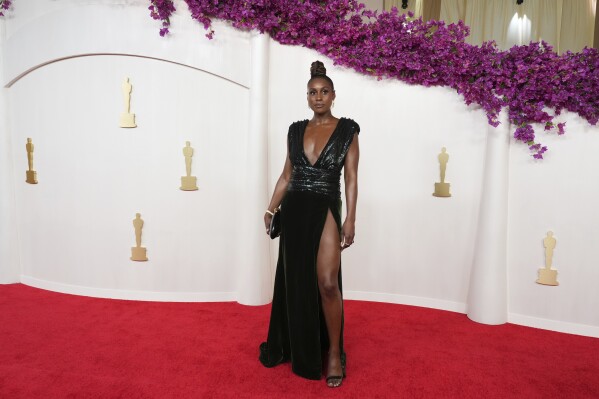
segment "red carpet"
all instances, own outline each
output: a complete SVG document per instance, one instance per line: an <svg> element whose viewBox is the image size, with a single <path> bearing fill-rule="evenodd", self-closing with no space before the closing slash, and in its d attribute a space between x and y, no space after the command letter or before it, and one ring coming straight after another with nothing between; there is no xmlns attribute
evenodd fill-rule
<svg viewBox="0 0 599 399"><path fill-rule="evenodd" d="M599 398L599 339L563 334L513 325L490 326L473 323L462 314L407 306L346 300L346 349L348 353L347 378L341 388L334 390L326 388L324 381L308 381L293 375L288 364L267 370L257 361L258 345L266 336L270 306L248 307L233 303L160 303L98 299L60 294L16 284L0 286L0 398L305 398L309 397L362 398Z"/></svg>

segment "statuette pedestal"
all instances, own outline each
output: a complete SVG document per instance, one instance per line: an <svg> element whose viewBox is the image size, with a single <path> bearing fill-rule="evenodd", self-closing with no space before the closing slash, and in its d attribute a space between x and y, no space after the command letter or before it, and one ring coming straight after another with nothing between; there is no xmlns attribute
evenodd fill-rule
<svg viewBox="0 0 599 399"><path fill-rule="evenodd" d="M180 189L184 191L193 191L198 190L197 183L197 177L193 176L182 176L181 179L181 185Z"/></svg>
<svg viewBox="0 0 599 399"><path fill-rule="evenodd" d="M123 128L133 128L137 127L135 121L135 114L127 113L123 113L120 117L120 127Z"/></svg>
<svg viewBox="0 0 599 399"><path fill-rule="evenodd" d="M440 197L451 197L450 190L450 183L435 183L435 189L433 195L433 196Z"/></svg>
<svg viewBox="0 0 599 399"><path fill-rule="evenodd" d="M37 172L35 171L26 171L26 182L30 184L36 184L38 183L37 176Z"/></svg>
<svg viewBox="0 0 599 399"><path fill-rule="evenodd" d="M130 259L134 261L147 261L148 259L146 254L146 250L147 251L145 247L131 247L131 257Z"/></svg>
<svg viewBox="0 0 599 399"><path fill-rule="evenodd" d="M555 286L559 285L559 282L557 280L557 270L552 269L540 268L538 272L538 278L536 281L536 283L544 285Z"/></svg>

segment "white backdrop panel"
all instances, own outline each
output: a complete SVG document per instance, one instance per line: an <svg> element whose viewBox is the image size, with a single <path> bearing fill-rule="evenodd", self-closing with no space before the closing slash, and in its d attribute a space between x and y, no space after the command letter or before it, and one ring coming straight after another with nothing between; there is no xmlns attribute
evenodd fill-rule
<svg viewBox="0 0 599 399"><path fill-rule="evenodd" d="M535 161L519 146L512 146L510 172L508 258L510 311L521 322L527 321L523 316L594 326L599 334L599 289L599 258L596 251L599 246L599 222L597 206L599 202L599 170L596 166L599 149L599 127L590 126L578 116L566 113L558 119L567 122L567 133L563 136L540 134L539 139L551 149L543 161ZM537 270L545 265L545 254L542 241L549 230L554 232L557 242L553 259L553 268L557 269L559 286L553 287L536 284Z"/></svg>
<svg viewBox="0 0 599 399"><path fill-rule="evenodd" d="M230 250L230 242L239 239L231 228L240 217L239 197L243 197L244 171L244 151L247 144L248 90L223 79L192 69L154 60L132 57L98 56L72 59L49 65L26 76L11 88L12 125L19 224L21 228L21 252L24 276L82 286L134 290L185 292L233 292L235 267L239 262L239 254ZM119 116L123 108L121 83L127 75L133 86L131 109L136 115L138 127L134 129L118 128ZM187 139L195 149L192 173L198 177L199 192L179 191L180 177L186 173L182 149ZM143 245L148 248L149 263L130 262L130 248L135 243L132 221L138 211L144 220ZM35 145L35 168L38 172L39 185L26 185L23 178L27 160L24 145L27 137L32 137Z"/></svg>

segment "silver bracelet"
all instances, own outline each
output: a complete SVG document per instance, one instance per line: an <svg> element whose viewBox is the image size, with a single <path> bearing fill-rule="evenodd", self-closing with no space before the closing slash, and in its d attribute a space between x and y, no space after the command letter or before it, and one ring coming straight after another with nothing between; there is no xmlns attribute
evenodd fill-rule
<svg viewBox="0 0 599 399"><path fill-rule="evenodd" d="M267 209L265 212L266 213L271 214L269 215L274 216L274 213Z"/></svg>

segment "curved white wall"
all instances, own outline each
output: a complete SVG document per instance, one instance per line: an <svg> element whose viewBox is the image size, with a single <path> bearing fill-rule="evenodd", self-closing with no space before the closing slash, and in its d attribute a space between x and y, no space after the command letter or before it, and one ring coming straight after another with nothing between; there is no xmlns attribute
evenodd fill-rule
<svg viewBox="0 0 599 399"><path fill-rule="evenodd" d="M22 272L26 276L73 285L141 291L200 292L232 293L237 290L227 270L240 264L239 253L230 250L230 240L240 240L242 235L231 229L244 214L238 199L243 197L246 172L244 163L248 134L248 90L231 82L181 66L133 57L98 56L71 59L49 65L30 74L11 88L13 151L15 155L17 214L21 231ZM120 82L127 75L133 85L132 110L136 115L137 129L124 129L117 127L122 106ZM130 262L130 244L135 244L131 221L138 211L144 220L143 245L148 248L149 263ZM194 192L179 191L180 177L186 173L182 150L186 140L195 148L192 173L198 177L199 190ZM24 147L27 137L33 138L39 185L25 184L21 178L27 166ZM236 109L234 118L225 116Z"/></svg>
<svg viewBox="0 0 599 399"><path fill-rule="evenodd" d="M379 81L336 66L313 51L269 42L216 22L216 40L208 41L199 25L189 19L182 1L169 38L158 37L159 22L149 19L146 1L34 1L19 7L5 23L3 84L14 82L5 96L9 124L1 139L11 147L1 154L1 162L14 170L1 173L3 214L15 197L17 235L2 219L2 249L10 239L19 245L1 272L19 271L13 280L59 291L120 298L168 300L238 300L244 303L265 303L270 296L277 242L269 243L262 230L260 205L271 192L284 162L287 128L292 121L311 117L304 97L309 65L315 58L325 61L337 88L334 114L354 118L361 126L360 188L356 244L343 255L345 298L395 302L466 312L472 267L477 241L489 127L482 110L464 105L460 96L448 89L411 86L395 81ZM506 261L497 262L508 278L499 288L507 299L508 321L599 337L599 317L593 310L599 303L599 292L592 289L599 276L593 249L599 238L595 206L599 199L598 176L593 164L599 145L599 130L573 115L566 115L568 135L541 137L552 148L544 161L533 161L524 145L510 145L507 201ZM559 273L560 287L535 285L537 269L543 265L542 238L547 230L553 230L558 240L554 261ZM122 106L120 83L128 75L133 85L132 110L137 115L138 129L119 129L117 123ZM181 148L188 139L196 150L192 169L201 190L183 193L178 188L184 166ZM136 263L128 260L134 239L131 221L137 211L144 219L143 245L148 248L149 263ZM431 195L439 175L437 155L444 146L450 155L447 174L453 197L440 199ZM26 168L25 138L32 137L36 146L35 165L41 183L34 187L23 182ZM508 134L509 125L503 124L496 134ZM268 60L267 74L255 68ZM270 260L265 252L270 244Z"/></svg>
<svg viewBox="0 0 599 399"><path fill-rule="evenodd" d="M138 1L104 2L36 2L37 7L24 7L3 23L7 32L3 47L6 63L1 79L9 86L10 132L16 185L3 175L3 182L15 190L19 234L20 280L30 284L63 291L101 296L166 300L238 300L244 303L266 303L270 298L270 269L267 254L269 243L254 235L256 221L240 203L266 202L266 175L256 178L248 157L262 136L266 137L267 113L264 83L256 81L253 65L263 66L266 54L251 50L269 47L265 38L232 29L223 23L214 24L220 35L209 42L189 17L172 17L180 29L172 37L160 38L156 29L159 23L148 18L147 3ZM138 129L118 129L118 119L123 106L120 84L127 75L133 85L132 112L136 113ZM198 177L200 191L183 193L178 188L185 170L181 149L188 139L195 148L193 174ZM131 221L136 212L141 212L145 222L142 244L148 248L149 261L146 265L129 261L134 236ZM24 141L31 136L36 147L34 163L41 183L35 187L23 183ZM3 227L3 242L16 236Z"/></svg>

